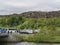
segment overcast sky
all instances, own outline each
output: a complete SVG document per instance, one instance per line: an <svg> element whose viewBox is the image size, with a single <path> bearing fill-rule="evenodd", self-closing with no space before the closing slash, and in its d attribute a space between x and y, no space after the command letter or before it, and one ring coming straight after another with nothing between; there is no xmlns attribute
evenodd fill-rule
<svg viewBox="0 0 60 45"><path fill-rule="evenodd" d="M28 11L53 11L60 10L60 0L0 0L0 15L3 14L7 14L16 13L20 13Z"/></svg>

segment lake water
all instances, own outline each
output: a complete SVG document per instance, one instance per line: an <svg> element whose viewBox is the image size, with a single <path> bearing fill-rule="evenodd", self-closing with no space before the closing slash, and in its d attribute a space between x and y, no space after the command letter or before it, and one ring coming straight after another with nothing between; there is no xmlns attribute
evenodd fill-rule
<svg viewBox="0 0 60 45"><path fill-rule="evenodd" d="M60 44L50 44L46 43L48 44L44 43L37 43L25 42L21 42L19 43L0 43L0 45L60 45Z"/></svg>

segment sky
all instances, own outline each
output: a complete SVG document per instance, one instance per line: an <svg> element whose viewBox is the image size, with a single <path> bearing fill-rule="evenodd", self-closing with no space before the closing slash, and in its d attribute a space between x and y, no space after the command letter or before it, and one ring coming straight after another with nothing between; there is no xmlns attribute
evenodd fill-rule
<svg viewBox="0 0 60 45"><path fill-rule="evenodd" d="M55 11L60 10L60 0L0 0L0 15L8 14L19 13L31 11Z"/></svg>

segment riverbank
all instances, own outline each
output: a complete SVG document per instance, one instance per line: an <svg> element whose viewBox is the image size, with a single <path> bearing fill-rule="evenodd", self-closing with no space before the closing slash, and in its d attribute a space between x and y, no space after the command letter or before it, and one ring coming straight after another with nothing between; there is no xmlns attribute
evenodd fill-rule
<svg viewBox="0 0 60 45"><path fill-rule="evenodd" d="M52 32L48 31L50 32L45 32L46 30L44 32L42 31L38 33L34 34L16 34L18 33L13 34L9 34L9 36L8 37L3 39L2 37L3 41L0 42L4 42L10 43L23 42L28 42L41 43L60 43L60 36L58 35L52 34Z"/></svg>
<svg viewBox="0 0 60 45"><path fill-rule="evenodd" d="M0 38L0 42L8 43L12 43L21 42L21 40L19 38L15 37L11 34L10 34L6 37Z"/></svg>
<svg viewBox="0 0 60 45"><path fill-rule="evenodd" d="M0 43L2 45L60 45L60 44L54 43L39 43L27 42L21 42L17 43Z"/></svg>
<svg viewBox="0 0 60 45"><path fill-rule="evenodd" d="M52 32L48 31L44 30L46 31L40 31L39 33L31 34L20 34L20 33L8 34L10 35L6 38L2 38L3 40L1 42L13 43L20 42L28 42L41 43L60 43L60 36L58 34L57 36L55 32L55 35L53 32L55 31Z"/></svg>
<svg viewBox="0 0 60 45"><path fill-rule="evenodd" d="M42 43L60 43L60 36L53 35L48 33L49 34L45 33L36 33L38 34L33 34L25 36L19 35L12 35L20 39L22 43L24 40L25 42L29 42Z"/></svg>

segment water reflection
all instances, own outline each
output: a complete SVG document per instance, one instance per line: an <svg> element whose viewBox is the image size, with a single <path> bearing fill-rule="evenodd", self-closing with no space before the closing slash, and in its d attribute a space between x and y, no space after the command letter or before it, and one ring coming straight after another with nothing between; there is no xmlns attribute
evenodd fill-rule
<svg viewBox="0 0 60 45"><path fill-rule="evenodd" d="M48 44L44 43L37 43L25 42L21 42L19 43L0 43L0 45L60 45L60 44L50 44L46 43Z"/></svg>
<svg viewBox="0 0 60 45"><path fill-rule="evenodd" d="M5 45L7 44L1 43L0 44L1 45Z"/></svg>

